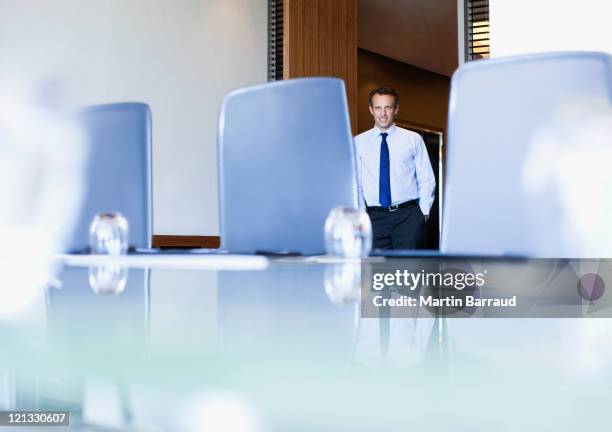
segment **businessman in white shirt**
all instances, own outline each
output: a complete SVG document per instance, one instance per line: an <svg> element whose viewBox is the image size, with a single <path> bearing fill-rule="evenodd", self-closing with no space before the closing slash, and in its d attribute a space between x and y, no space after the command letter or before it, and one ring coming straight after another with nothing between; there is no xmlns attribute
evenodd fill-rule
<svg viewBox="0 0 612 432"><path fill-rule="evenodd" d="M435 178L424 142L420 134L395 126L394 120L399 108L399 96L393 88L382 87L369 92L369 108L375 123L373 128L355 137L355 142L359 176L360 197L361 205L365 206L372 222L373 230L373 247L380 249L415 249L420 243L424 225L429 216L435 195Z"/></svg>

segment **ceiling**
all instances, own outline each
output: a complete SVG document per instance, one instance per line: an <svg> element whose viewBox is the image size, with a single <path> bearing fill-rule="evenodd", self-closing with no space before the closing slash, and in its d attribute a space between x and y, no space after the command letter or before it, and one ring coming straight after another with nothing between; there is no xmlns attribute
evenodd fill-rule
<svg viewBox="0 0 612 432"><path fill-rule="evenodd" d="M457 0L358 0L358 47L443 75L450 76L458 66L457 39Z"/></svg>

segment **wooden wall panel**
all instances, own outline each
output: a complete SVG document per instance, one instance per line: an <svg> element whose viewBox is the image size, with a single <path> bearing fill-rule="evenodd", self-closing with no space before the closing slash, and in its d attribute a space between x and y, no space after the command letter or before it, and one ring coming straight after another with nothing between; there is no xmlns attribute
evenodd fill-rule
<svg viewBox="0 0 612 432"><path fill-rule="evenodd" d="M284 34L283 61L284 79L312 76L331 76L343 79L345 83L353 133L357 130L357 0L284 0Z"/></svg>

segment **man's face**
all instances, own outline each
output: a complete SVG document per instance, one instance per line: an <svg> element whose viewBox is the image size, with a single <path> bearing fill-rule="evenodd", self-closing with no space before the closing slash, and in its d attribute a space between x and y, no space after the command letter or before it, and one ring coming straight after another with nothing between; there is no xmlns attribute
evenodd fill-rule
<svg viewBox="0 0 612 432"><path fill-rule="evenodd" d="M369 107L370 111L374 118L375 124L379 129L384 130L388 129L394 123L394 119L399 107L395 105L395 98L391 95L383 95L375 94L372 99L372 105Z"/></svg>

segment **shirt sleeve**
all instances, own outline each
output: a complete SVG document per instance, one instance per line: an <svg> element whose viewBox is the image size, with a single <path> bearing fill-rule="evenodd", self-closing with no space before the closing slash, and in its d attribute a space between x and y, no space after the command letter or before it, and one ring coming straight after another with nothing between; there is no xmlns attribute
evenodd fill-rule
<svg viewBox="0 0 612 432"><path fill-rule="evenodd" d="M416 180L418 191L419 201L419 205L424 215L429 215L435 196L435 178L426 147L422 137L418 136L415 155L415 164Z"/></svg>

